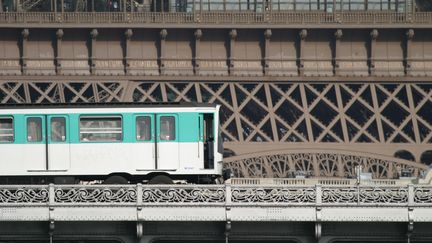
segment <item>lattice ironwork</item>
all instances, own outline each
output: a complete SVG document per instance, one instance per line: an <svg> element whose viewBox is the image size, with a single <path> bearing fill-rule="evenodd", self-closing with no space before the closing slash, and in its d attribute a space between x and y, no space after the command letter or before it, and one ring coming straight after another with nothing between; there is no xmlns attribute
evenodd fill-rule
<svg viewBox="0 0 432 243"><path fill-rule="evenodd" d="M359 193L359 203L367 204L368 203L380 203L393 204L408 203L408 188L397 188L393 187L391 188L375 187L370 188L360 188Z"/></svg>
<svg viewBox="0 0 432 243"><path fill-rule="evenodd" d="M432 85L425 83L312 83L272 82L204 82L94 81L5 81L0 83L0 103L60 103L89 102L160 102L177 101L215 103L222 104L220 119L223 141L246 145L258 142L266 143L315 145L320 144L322 148L335 145L379 144L383 145L402 144L417 145L429 151L432 141ZM375 178L395 178L401 170L409 170L418 175L425 169L419 164L411 164L373 155L369 156L332 152L280 153L276 151L271 154L256 154L251 156L234 158L237 162L227 160L227 165L235 172L236 176L253 177L285 177L294 171L301 171L315 176L338 177L350 177L354 175L355 165L362 165L365 170L373 173Z"/></svg>
<svg viewBox="0 0 432 243"><path fill-rule="evenodd" d="M133 94L133 101L159 102L164 101L192 101L214 103L219 103L223 105L221 121L225 141L254 142L302 142L335 143L416 143L428 144L432 142L432 85L428 84L336 84L282 83L229 83L225 82L213 83L172 82L168 83L160 82L151 83L145 82L138 85Z"/></svg>
<svg viewBox="0 0 432 243"><path fill-rule="evenodd" d="M0 189L0 203L8 204L29 203L46 203L49 199L49 195L48 188L44 187L13 187L11 188L4 188Z"/></svg>
<svg viewBox="0 0 432 243"><path fill-rule="evenodd" d="M358 189L354 187L326 187L328 188L323 188L322 193L322 203L347 203L345 204L353 203L357 203L358 201Z"/></svg>
<svg viewBox="0 0 432 243"><path fill-rule="evenodd" d="M0 82L0 103L70 103L103 102L120 102L124 101L124 96L127 82L87 81L66 82L60 81L48 82L35 82L18 81L14 82Z"/></svg>
<svg viewBox="0 0 432 243"><path fill-rule="evenodd" d="M134 187L90 187L82 188L70 187L72 188L64 187L60 187L55 190L55 203L74 203L72 204L80 203L133 203L137 201L137 195L136 191Z"/></svg>
<svg viewBox="0 0 432 243"><path fill-rule="evenodd" d="M432 140L432 85L428 84L326 84L292 83L268 83L256 82L252 83L204 82L136 82L129 96L126 91L131 82L86 81L76 82L59 81L51 82L34 82L19 81L0 83L0 103L41 103L74 102L120 102L124 101L149 102L182 101L194 102L217 103L222 105L221 123L225 141L248 142L303 142L326 143L393 143L430 144Z"/></svg>
<svg viewBox="0 0 432 243"><path fill-rule="evenodd" d="M339 151L323 151L310 149L305 151L297 150L273 151L265 153L250 154L242 156L238 156L225 159L225 167L231 170L235 177L256 178L286 178L294 175L299 172L315 177L331 177L352 178L356 176L355 171L355 167L359 165L362 166L364 172L371 172L374 179L390 179L399 177L402 171L411 171L413 175L419 175L425 173L429 168L422 164L400 159L384 156L372 155L365 153L354 153Z"/></svg>
<svg viewBox="0 0 432 243"><path fill-rule="evenodd" d="M432 204L432 195L431 197L432 192L432 188L428 187L416 187L414 190L414 194L415 194L414 198L414 202L420 204Z"/></svg>
<svg viewBox="0 0 432 243"><path fill-rule="evenodd" d="M404 187L348 187L324 187L322 190L322 204L336 204L340 203L347 204L404 204L408 203L408 188Z"/></svg>
<svg viewBox="0 0 432 243"><path fill-rule="evenodd" d="M158 203L225 203L225 189L219 186L215 187L200 187L196 186L194 187L167 187L163 188L159 187L147 187L143 189L142 198L143 203L147 204Z"/></svg>
<svg viewBox="0 0 432 243"><path fill-rule="evenodd" d="M325 185L296 185L288 184L291 186L270 184L260 185L247 184L205 185L196 186L184 185L134 185L114 186L76 185L68 186L52 184L48 186L0 186L0 205L27 205L80 206L87 205L106 207L113 203L117 206L127 206L138 207L155 205L166 206L175 206L187 204L191 205L216 206L225 206L228 201L230 206L244 206L257 205L266 206L289 204L312 206L317 204L321 206L340 205L359 205L367 207L384 206L405 206L409 205L428 206L432 204L432 189L430 185L376 186L354 185L339 185L335 179L335 184Z"/></svg>
<svg viewBox="0 0 432 243"><path fill-rule="evenodd" d="M285 187L263 188L258 188L236 187L232 189L232 203L279 203L300 204L315 203L316 199L316 192L314 187L291 187L289 188Z"/></svg>

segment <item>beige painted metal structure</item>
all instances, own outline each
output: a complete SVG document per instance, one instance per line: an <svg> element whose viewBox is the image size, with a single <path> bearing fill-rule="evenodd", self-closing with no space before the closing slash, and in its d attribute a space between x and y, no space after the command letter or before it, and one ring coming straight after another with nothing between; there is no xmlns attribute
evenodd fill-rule
<svg viewBox="0 0 432 243"><path fill-rule="evenodd" d="M120 1L121 10L106 9L102 12L88 10L92 1L70 10L69 1L20 1L0 14L0 103L113 102L157 102L176 101L222 103L221 122L227 157L227 163L242 176L271 176L284 177L300 171L314 176L349 177L354 165L362 165L377 178L396 178L405 170L420 176L432 162L432 36L430 32L432 17L425 4L417 5L416 1L394 1L394 9L372 8L369 2L364 2L363 9L353 11L354 5L330 11L326 8L313 10L314 1L309 1L308 11L281 10L281 2L296 2L289 0L270 1L269 8L233 11L205 11L205 1L197 1L193 10L153 6L149 8L135 8L132 1ZM161 1L171 6L179 1ZM302 161L302 166L295 166L297 158ZM333 2L325 1L322 6L330 6ZM389 165L405 164L397 169ZM386 169L373 169L372 164ZM351 167L348 161L356 161Z"/></svg>

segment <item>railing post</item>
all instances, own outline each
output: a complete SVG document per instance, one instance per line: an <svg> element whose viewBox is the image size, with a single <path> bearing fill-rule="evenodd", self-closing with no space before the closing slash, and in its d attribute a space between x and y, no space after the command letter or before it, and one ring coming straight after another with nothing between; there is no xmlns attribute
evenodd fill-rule
<svg viewBox="0 0 432 243"><path fill-rule="evenodd" d="M225 230L225 236L226 242L228 242L229 236L231 229L231 206L232 200L231 195L232 197L231 183L229 179L225 184L225 215L226 219Z"/></svg>
<svg viewBox="0 0 432 243"><path fill-rule="evenodd" d="M50 183L49 186L48 197L49 195L49 205L51 211L51 207L55 204L55 188L53 183Z"/></svg>
<svg viewBox="0 0 432 243"><path fill-rule="evenodd" d="M322 185L318 184L315 185L316 197L316 207L321 207L322 203Z"/></svg>
<svg viewBox="0 0 432 243"><path fill-rule="evenodd" d="M140 239L142 238L143 234L143 220L141 210L142 212L143 198L143 185L140 183L139 182L136 186L136 191L137 199L136 203L137 211L137 221L136 225L137 229L137 238Z"/></svg>
<svg viewBox="0 0 432 243"><path fill-rule="evenodd" d="M414 186L413 184L409 184L408 187L408 207L412 207L414 204L415 203L414 198Z"/></svg>
<svg viewBox="0 0 432 243"><path fill-rule="evenodd" d="M320 184L316 184L315 187L316 199L316 203L315 207L316 211L315 232L315 236L317 241L319 241L321 237L322 233L322 226L321 222L322 218L322 211L321 213L322 207L322 187Z"/></svg>
<svg viewBox="0 0 432 243"><path fill-rule="evenodd" d="M138 183L136 187L137 201L137 206L139 210L141 209L143 201L143 185L140 183Z"/></svg>
<svg viewBox="0 0 432 243"><path fill-rule="evenodd" d="M407 235L407 239L409 243L410 241L410 239L414 230L414 224L415 218L414 211L414 207L413 207L415 202L414 199L414 186L413 184L409 184L408 187L408 216Z"/></svg>
<svg viewBox="0 0 432 243"><path fill-rule="evenodd" d="M360 205L360 189L361 191L360 187L360 183L357 183L356 187L357 185L357 205Z"/></svg>
<svg viewBox="0 0 432 243"><path fill-rule="evenodd" d="M53 234L54 236L55 224L54 213L55 195L55 188L53 183L50 183L49 186L48 190L49 204L48 202L49 210L49 225L48 230L50 238L50 242L52 242Z"/></svg>

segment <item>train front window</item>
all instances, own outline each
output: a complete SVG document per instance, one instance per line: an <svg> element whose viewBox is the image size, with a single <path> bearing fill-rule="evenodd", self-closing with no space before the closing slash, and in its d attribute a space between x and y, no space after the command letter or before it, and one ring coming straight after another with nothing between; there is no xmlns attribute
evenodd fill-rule
<svg viewBox="0 0 432 243"><path fill-rule="evenodd" d="M122 141L122 122L121 117L80 117L80 142L115 142Z"/></svg>
<svg viewBox="0 0 432 243"><path fill-rule="evenodd" d="M27 118L27 141L30 142L41 142L42 140L42 119L38 117Z"/></svg>
<svg viewBox="0 0 432 243"><path fill-rule="evenodd" d="M13 119L11 118L0 118L0 142L13 142L14 140L13 123Z"/></svg>
<svg viewBox="0 0 432 243"><path fill-rule="evenodd" d="M175 117L173 116L162 116L160 119L160 140L163 141L173 141L176 139L175 122Z"/></svg>
<svg viewBox="0 0 432 243"><path fill-rule="evenodd" d="M151 120L149 116L141 116L136 118L136 137L137 141L147 141L151 140Z"/></svg>
<svg viewBox="0 0 432 243"><path fill-rule="evenodd" d="M65 118L61 117L57 117L55 118L51 118L51 140L54 142L62 142L66 141L66 122Z"/></svg>

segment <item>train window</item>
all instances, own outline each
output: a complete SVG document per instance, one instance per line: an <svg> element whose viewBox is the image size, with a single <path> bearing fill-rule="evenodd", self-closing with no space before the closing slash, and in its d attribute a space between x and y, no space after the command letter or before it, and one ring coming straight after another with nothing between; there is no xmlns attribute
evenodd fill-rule
<svg viewBox="0 0 432 243"><path fill-rule="evenodd" d="M62 142L66 141L66 119L62 117L54 117L56 118L51 118L51 140L54 142Z"/></svg>
<svg viewBox="0 0 432 243"><path fill-rule="evenodd" d="M160 119L160 140L163 141L173 141L176 139L175 122L175 117L173 116L161 116Z"/></svg>
<svg viewBox="0 0 432 243"><path fill-rule="evenodd" d="M151 140L151 120L149 116L140 116L136 118L136 137L137 141L147 141Z"/></svg>
<svg viewBox="0 0 432 243"><path fill-rule="evenodd" d="M80 141L85 142L111 142L122 141L122 124L121 117L80 117Z"/></svg>
<svg viewBox="0 0 432 243"><path fill-rule="evenodd" d="M39 117L33 117L27 119L27 141L30 142L41 142L42 140L42 119Z"/></svg>
<svg viewBox="0 0 432 243"><path fill-rule="evenodd" d="M11 118L0 118L0 142L13 142L14 140L13 123L13 119Z"/></svg>

